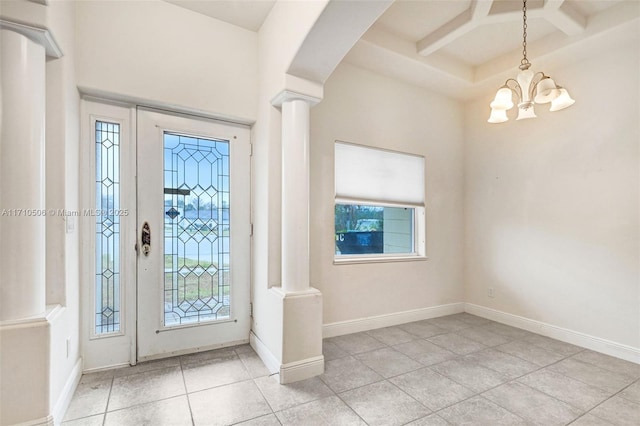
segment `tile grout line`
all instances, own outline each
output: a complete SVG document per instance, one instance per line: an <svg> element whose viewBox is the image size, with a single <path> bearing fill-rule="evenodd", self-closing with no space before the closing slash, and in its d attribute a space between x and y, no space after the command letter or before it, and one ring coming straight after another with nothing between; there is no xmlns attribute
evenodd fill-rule
<svg viewBox="0 0 640 426"><path fill-rule="evenodd" d="M347 407L360 419L362 420L362 421L365 425L369 425L360 415L360 414L355 411L341 396L339 393L335 393L335 396ZM344 393L349 391L345 391L341 393ZM378 383L380 382L376 382L374 383Z"/></svg>
<svg viewBox="0 0 640 426"><path fill-rule="evenodd" d="M405 391L397 385L390 380L386 379L387 382L416 402L420 405L426 408L429 412L427 416L434 414L436 412L435 411L428 407L423 403ZM410 422L418 420L419 419L414 419L410 421ZM426 416L422 416L424 417L419 417L421 418L426 417ZM393 377L397 377L399 376L395 376ZM418 370L413 370L416 371Z"/></svg>
<svg viewBox="0 0 640 426"><path fill-rule="evenodd" d="M234 347L234 352L238 358L241 362L247 373L249 377L249 379L236 382L230 384L238 383L242 383L251 381L254 385L260 394L267 405L271 413L264 414L253 417L248 419L244 419L234 423L231 425L236 425L245 422L253 420L271 414L275 417L277 422L281 425L282 424L275 413L262 391L257 384L256 381L257 378L267 377L271 377L273 375L262 376L255 378L249 371L249 369L244 361L240 355ZM227 385L220 385L213 388L215 388ZM201 392L205 390L201 390L196 392Z"/></svg>
<svg viewBox="0 0 640 426"><path fill-rule="evenodd" d="M598 415L591 413L591 412L600 406L617 396L627 401L628 401L627 399L622 396L619 396L622 392L634 384L638 380L636 380L621 389L595 406L591 408L591 409L584 413L584 415L589 414L590 414L604 421L609 421L605 419L603 419ZM632 401L629 401L630 402L640 407L640 404L638 404Z"/></svg>
<svg viewBox="0 0 640 426"><path fill-rule="evenodd" d="M483 391L479 392L455 380L436 371L432 370L435 373L440 375L465 388L475 392L475 394L469 397L444 407L434 412L437 413L443 410L451 407L455 405L473 398L477 396L482 398L490 402L523 420L524 421L528 421L521 416L504 407L496 402L486 398L483 394L506 384L517 381L519 379L530 374L543 370L554 363L553 363L546 366L541 366L537 369L521 375ZM496 370L483 366L472 361L476 365L483 367L500 374L504 374ZM556 398L545 393L548 396L567 405L564 401L561 401ZM564 358L555 362L560 362L567 358ZM517 382L528 387L527 385ZM536 391L539 390L531 388ZM534 364L528 361L527 362ZM525 361L527 360L521 359Z"/></svg>
<svg viewBox="0 0 640 426"><path fill-rule="evenodd" d="M271 411L271 413L275 416L279 423L281 423L276 414L271 404L266 397L263 392L258 385L256 381L259 378L251 378L252 381L260 393L262 397ZM273 376L271 375L267 376L261 376L270 378Z"/></svg>
<svg viewBox="0 0 640 426"><path fill-rule="evenodd" d="M637 383L640 387L640 378L639 378L635 380L627 386L622 389L617 393L619 393L621 398L625 399L627 401L640 405L640 402L636 401L634 401L620 394L629 388Z"/></svg>
<svg viewBox="0 0 640 426"><path fill-rule="evenodd" d="M350 353L345 349L335 342L333 343L348 354L342 358L349 357L362 364L366 368L372 371L382 378L376 381L352 388L339 393L334 391L324 380L320 379L334 394L344 404L361 420L367 425L369 424L343 399L341 395L348 392L378 383L386 382L395 387L400 391L415 401L422 406L429 410L431 416L433 412L430 408L426 406L399 388L387 378L383 376L372 368L367 365L356 357L356 355L364 354L387 348L391 349L401 354L403 353L399 351L392 346L376 338L368 333L369 329L363 333L375 340L383 344L385 347L373 349L369 351L360 352L356 353ZM405 354L402 354L417 363L421 365L423 364ZM418 339L411 340L407 343L421 339L417 335ZM424 367L423 365L422 367L411 371L417 371ZM416 336L406 331L404 331L412 336ZM411 422L420 419L414 419L409 421ZM396 325L391 327L397 327Z"/></svg>
<svg viewBox="0 0 640 426"><path fill-rule="evenodd" d="M192 426L195 426L195 422L190 402L189 393L186 383L186 379L184 373L182 358L180 355L179 360L180 368L183 384L185 391L185 398L186 396Z"/></svg>
<svg viewBox="0 0 640 426"><path fill-rule="evenodd" d="M580 379L572 377L562 373L554 371L556 373L577 381L583 384L594 387L602 391L609 393L610 391L596 385L591 384L584 381ZM623 375L623 374L612 372L597 365L578 360L574 361L586 364L589 366L594 367L607 371L609 373L611 373ZM564 361L573 357L573 354L557 362L549 365L554 365L562 361ZM622 390L626 388L635 382L635 380L628 385L624 386ZM616 391L616 395L617 393L620 391ZM631 378L628 376L624 376L627 377Z"/></svg>
<svg viewBox="0 0 640 426"><path fill-rule="evenodd" d="M521 382L518 380L528 375L539 371L573 357L573 354L565 358L547 366L527 374L519 377L513 380L521 384L533 389L566 404L584 412L578 418L582 417L612 398L620 394L629 387L633 385L637 380L623 387L589 409L585 410L570 403L562 400L539 389L534 388L531 386ZM609 394L609 391L597 386L559 372L551 370L552 373L557 374L571 380L576 381L588 386ZM599 366L589 363L587 364L600 368ZM623 396L619 396L626 400Z"/></svg>
<svg viewBox="0 0 640 426"><path fill-rule="evenodd" d="M110 401L114 383L116 377L112 377L109 389L109 393L107 398L107 402L103 416L103 420L102 425L105 426L106 424L106 420Z"/></svg>
<svg viewBox="0 0 640 426"><path fill-rule="evenodd" d="M582 414L572 420L569 424L573 423L580 418L590 413L596 408L620 393L635 383L635 381L626 386L588 410L584 410L569 403L561 400L541 390L532 387L519 381L518 380L526 376L540 371L573 357L587 349L583 349L573 354L567 355L563 358L550 364L541 367L528 373L524 374L485 391L482 394L492 390L507 383L516 382L533 390L541 393L555 400L578 410L582 411ZM574 380L597 389L608 393L609 392L597 386L587 383L583 381L552 370L555 373L565 377L571 380ZM511 412L506 408L494 401L488 400L504 409ZM586 362L584 363L598 368L602 368L594 364ZM562 355L559 353L546 348L543 349ZM542 347L532 343L526 342L538 347ZM595 415L591 414L600 419L606 421ZM489 367L484 367L490 369L497 372ZM482 396L480 392L478 396Z"/></svg>
<svg viewBox="0 0 640 426"><path fill-rule="evenodd" d="M508 381L502 384L505 384L515 382L531 389L537 392L539 392L553 399L554 400L567 405L578 410L583 411L581 415L570 421L572 422L574 421L588 412L583 410L542 391L534 388L523 383L517 380L529 375L543 370L551 366L561 362L573 355L569 355L559 360L545 366L541 366L540 368L524 374ZM512 412L496 402L486 398L490 401L504 409L510 412ZM485 393L491 391L502 385L500 385L487 390L481 393ZM528 419L522 419L526 421ZM566 377L571 378L567 376Z"/></svg>

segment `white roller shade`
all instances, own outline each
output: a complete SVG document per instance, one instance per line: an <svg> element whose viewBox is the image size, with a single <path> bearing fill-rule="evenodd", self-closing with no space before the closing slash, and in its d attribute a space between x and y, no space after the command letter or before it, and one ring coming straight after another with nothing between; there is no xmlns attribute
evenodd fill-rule
<svg viewBox="0 0 640 426"><path fill-rule="evenodd" d="M424 157L340 142L335 143L335 187L337 199L366 200L395 203L424 205Z"/></svg>

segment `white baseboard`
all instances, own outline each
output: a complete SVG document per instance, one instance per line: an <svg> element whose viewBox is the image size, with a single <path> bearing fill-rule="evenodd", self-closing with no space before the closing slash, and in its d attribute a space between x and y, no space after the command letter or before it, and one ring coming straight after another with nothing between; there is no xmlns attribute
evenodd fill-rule
<svg viewBox="0 0 640 426"><path fill-rule="evenodd" d="M579 346L632 362L640 364L640 348L636 348L579 332L567 329L539 321L519 316L474 304L465 303L465 312L508 325L556 339L561 341Z"/></svg>
<svg viewBox="0 0 640 426"><path fill-rule="evenodd" d="M323 327L323 337L326 338L349 334L402 324L427 319L464 312L465 308L465 303L451 303L453 304L441 305L389 314L326 324Z"/></svg>
<svg viewBox="0 0 640 426"><path fill-rule="evenodd" d="M276 357L271 351L252 331L250 334L250 345L261 359L271 374L279 374L279 383L284 384L291 383L313 377L324 373L324 356L319 356L286 364L281 364Z"/></svg>
<svg viewBox="0 0 640 426"><path fill-rule="evenodd" d="M82 375L82 358L78 358L74 366L54 407L52 412L53 422L56 426L61 424L65 414L71 402L71 401Z"/></svg>
<svg viewBox="0 0 640 426"><path fill-rule="evenodd" d="M251 331L249 338L249 343L256 353L261 359L271 374L275 374L280 372L280 363L278 360L264 343Z"/></svg>
<svg viewBox="0 0 640 426"><path fill-rule="evenodd" d="M300 361L281 365L280 370L280 383L283 384L291 383L317 376L324 373L324 356L320 356L310 358Z"/></svg>

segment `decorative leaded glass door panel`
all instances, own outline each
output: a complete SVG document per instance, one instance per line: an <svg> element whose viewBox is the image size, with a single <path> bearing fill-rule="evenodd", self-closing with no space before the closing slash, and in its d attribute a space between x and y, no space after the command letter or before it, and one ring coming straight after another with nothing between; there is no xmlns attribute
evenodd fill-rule
<svg viewBox="0 0 640 426"><path fill-rule="evenodd" d="M138 360L149 359L247 341L249 333L249 210L250 159L249 130L243 127L190 117L166 114L150 110L138 109L138 186L138 226L143 235L138 260Z"/></svg>

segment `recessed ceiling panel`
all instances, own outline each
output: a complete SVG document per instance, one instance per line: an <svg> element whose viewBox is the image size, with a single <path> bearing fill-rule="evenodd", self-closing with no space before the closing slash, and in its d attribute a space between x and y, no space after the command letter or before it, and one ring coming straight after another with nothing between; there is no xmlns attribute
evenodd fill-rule
<svg viewBox="0 0 640 426"><path fill-rule="evenodd" d="M479 65L513 51L522 49L523 35L522 21L514 21L481 26L462 36L440 50L447 55L452 56L473 66ZM532 42L556 31L555 27L543 19L534 19L528 18L527 41ZM528 55L530 60L534 59L535 52L528 48Z"/></svg>
<svg viewBox="0 0 640 426"><path fill-rule="evenodd" d="M471 0L396 0L385 12L378 20L377 24L387 31L405 39L415 42L421 39L469 8Z"/></svg>
<svg viewBox="0 0 640 426"><path fill-rule="evenodd" d="M513 11L521 11L523 8L523 0L493 0L490 13L501 13ZM529 10L542 8L544 5L544 0L527 0L527 9Z"/></svg>
<svg viewBox="0 0 640 426"><path fill-rule="evenodd" d="M572 8L581 14L585 16L592 16L604 10L616 5L622 1L618 0L590 1L580 0L566 0L562 7L568 6Z"/></svg>

